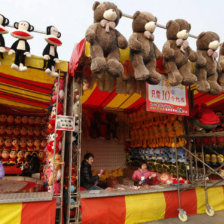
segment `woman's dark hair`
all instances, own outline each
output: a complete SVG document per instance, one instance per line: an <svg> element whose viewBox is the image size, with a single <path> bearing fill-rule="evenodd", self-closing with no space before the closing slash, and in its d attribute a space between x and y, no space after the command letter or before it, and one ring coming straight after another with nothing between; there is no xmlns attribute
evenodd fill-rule
<svg viewBox="0 0 224 224"><path fill-rule="evenodd" d="M147 162L145 161L141 161L139 164L139 168L141 168L143 164L146 164L147 168L148 168Z"/></svg>
<svg viewBox="0 0 224 224"><path fill-rule="evenodd" d="M90 157L94 158L94 155L91 153L86 153L84 156L84 160L88 160Z"/></svg>

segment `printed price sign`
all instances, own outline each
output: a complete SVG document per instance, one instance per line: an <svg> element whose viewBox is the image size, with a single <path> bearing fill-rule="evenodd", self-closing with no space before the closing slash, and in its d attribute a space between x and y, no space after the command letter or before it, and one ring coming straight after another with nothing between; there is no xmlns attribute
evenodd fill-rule
<svg viewBox="0 0 224 224"><path fill-rule="evenodd" d="M162 79L160 83L158 85L154 85L146 84L146 110L154 112L167 113L181 115L189 115L189 105L188 100L187 87L180 84L181 85L175 86L170 86L168 81L164 75L162 75Z"/></svg>
<svg viewBox="0 0 224 224"><path fill-rule="evenodd" d="M75 129L75 117L71 116L69 116L57 115L56 122L56 130L72 131L76 130Z"/></svg>

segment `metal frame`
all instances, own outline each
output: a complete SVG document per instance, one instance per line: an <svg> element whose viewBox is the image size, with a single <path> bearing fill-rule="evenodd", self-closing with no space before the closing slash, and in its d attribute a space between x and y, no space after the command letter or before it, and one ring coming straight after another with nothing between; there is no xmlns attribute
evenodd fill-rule
<svg viewBox="0 0 224 224"><path fill-rule="evenodd" d="M206 211L207 215L212 216L214 215L214 209L209 205L208 194L208 189L217 185L224 181L224 177L221 176L218 172L224 165L222 165L214 169L212 167L205 163L204 156L204 145L202 141L201 145L202 159L199 158L196 154L196 144L195 139L197 138L212 137L220 137L224 136L224 132L218 132L214 133L196 134L191 135L181 136L175 136L175 145L176 163L177 185L178 195L179 209L179 216L178 216L181 221L186 221L187 219L187 215L185 211L181 208L181 192L185 191L186 190L190 188L188 187L180 186L179 179L179 173L177 157L177 152L176 143L178 138L183 138L187 139L189 144L188 145L189 148L183 147L183 149L187 152L190 157L190 166L191 178L192 186L200 186L204 187L205 191L206 205ZM208 186L207 182L207 178L212 174L216 174L222 179ZM201 164L202 163L203 174L203 178L204 179L200 180L198 170L198 160ZM193 170L197 171L196 172L195 179L193 175ZM193 167L192 158L194 159L195 163L195 167ZM194 146L193 149L193 153L192 150L192 142ZM199 184L202 180L203 184ZM208 174L207 170L209 170ZM211 150L214 151L216 150Z"/></svg>

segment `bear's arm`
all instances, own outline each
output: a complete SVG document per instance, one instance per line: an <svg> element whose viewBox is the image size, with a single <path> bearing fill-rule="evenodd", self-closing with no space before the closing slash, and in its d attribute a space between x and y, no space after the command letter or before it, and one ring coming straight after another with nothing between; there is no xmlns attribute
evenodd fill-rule
<svg viewBox="0 0 224 224"><path fill-rule="evenodd" d="M153 42L154 49L155 51L155 55L157 60L161 58L162 57L162 53L161 52Z"/></svg>
<svg viewBox="0 0 224 224"><path fill-rule="evenodd" d="M98 24L96 23L95 23L90 26L89 27L86 32L85 37L88 42L93 43L95 39L96 32Z"/></svg>
<svg viewBox="0 0 224 224"><path fill-rule="evenodd" d="M197 62L196 63L200 66L205 66L206 64L206 59L203 55L201 51L197 51Z"/></svg>
<svg viewBox="0 0 224 224"><path fill-rule="evenodd" d="M197 60L197 55L195 51L193 51L189 46L189 60L192 62L196 62Z"/></svg>
<svg viewBox="0 0 224 224"><path fill-rule="evenodd" d="M125 37L118 31L116 33L117 37L117 41L118 45L119 48L124 49L128 46L128 43Z"/></svg>
<svg viewBox="0 0 224 224"><path fill-rule="evenodd" d="M140 51L142 49L142 45L140 41L138 41L138 38L137 33L133 33L130 37L129 39L129 43L128 41L130 49L137 51Z"/></svg>
<svg viewBox="0 0 224 224"><path fill-rule="evenodd" d="M223 71L224 69L224 44L222 44L220 48L220 53L219 51L220 55L219 53L218 66L219 70Z"/></svg>
<svg viewBox="0 0 224 224"><path fill-rule="evenodd" d="M169 40L164 44L163 49L163 51L162 52L165 59L169 59L173 57L174 57L174 50L171 48Z"/></svg>

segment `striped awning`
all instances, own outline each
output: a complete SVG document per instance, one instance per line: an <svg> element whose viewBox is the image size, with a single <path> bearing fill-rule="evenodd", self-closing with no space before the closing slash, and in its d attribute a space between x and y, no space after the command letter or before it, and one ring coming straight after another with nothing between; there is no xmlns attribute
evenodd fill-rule
<svg viewBox="0 0 224 224"><path fill-rule="evenodd" d="M95 83L92 89L85 91L83 97L82 101L84 107L93 108L113 110L127 110L134 109L140 107L145 104L145 99L139 94L135 93L131 95L127 94L119 94L114 91L110 93L106 91L100 91ZM91 76L91 72L89 68L87 69L86 65L89 66L90 50L90 46L88 42L87 43L84 38L81 42L75 45L73 51L69 66L69 72L71 76L74 76L75 74L80 72L86 76ZM191 89L194 90L194 100L195 104L201 103L205 103L212 108L217 109L224 103L224 95L220 94L215 96L204 93L198 93L195 89L195 85L193 85ZM129 53L129 49L127 47L124 51L120 49L120 60L123 65L125 71L125 65L130 63ZM163 59L157 61L157 71L162 74L167 74L163 66ZM193 62L191 65L193 73Z"/></svg>
<svg viewBox="0 0 224 224"><path fill-rule="evenodd" d="M27 72L19 72L14 70L10 68L12 61L13 63L14 56L10 56L5 54L3 59L1 61L2 65L0 67L0 104L1 112L3 112L9 108L18 112L35 112L40 114L45 113L48 109L50 103L51 97L51 93L53 85L55 78L49 76L42 70L44 62L42 58L33 56L26 61L28 68ZM62 77L68 69L68 62L61 61L59 66L61 73Z"/></svg>

